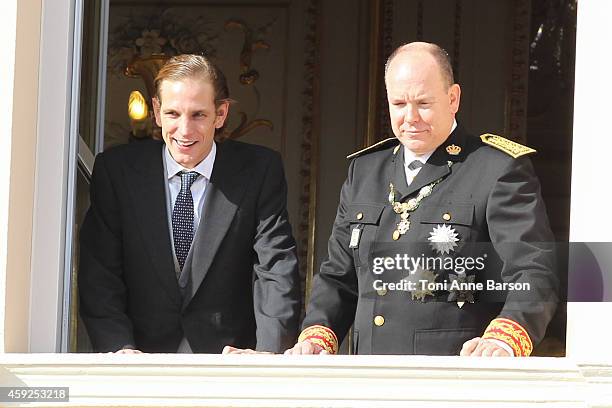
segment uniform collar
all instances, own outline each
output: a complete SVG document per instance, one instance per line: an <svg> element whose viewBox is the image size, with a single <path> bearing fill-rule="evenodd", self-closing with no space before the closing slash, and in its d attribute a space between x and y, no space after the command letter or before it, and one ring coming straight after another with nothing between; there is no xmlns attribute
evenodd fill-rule
<svg viewBox="0 0 612 408"><path fill-rule="evenodd" d="M404 165L405 167L413 161L416 160L420 161L424 164L426 163L435 151L437 149L432 149L432 150L423 154L417 156L413 152L408 149L404 147L403 149L404 153ZM454 133L458 126L456 119L454 119L449 136L442 145L444 146L451 140Z"/></svg>

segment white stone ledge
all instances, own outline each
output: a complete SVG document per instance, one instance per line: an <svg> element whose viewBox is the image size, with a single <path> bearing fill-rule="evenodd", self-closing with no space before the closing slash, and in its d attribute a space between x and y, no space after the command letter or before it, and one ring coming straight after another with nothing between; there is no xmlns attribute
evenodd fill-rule
<svg viewBox="0 0 612 408"><path fill-rule="evenodd" d="M46 406L112 406L129 407L152 406L244 407L512 407L612 407L612 364L580 362L562 358L540 358L518 359L405 356L295 356L237 355L233 356L156 354L132 355L97 354L1 354L0 359L0 386L20 386L39 387L60 386L69 387L70 403L50 403Z"/></svg>

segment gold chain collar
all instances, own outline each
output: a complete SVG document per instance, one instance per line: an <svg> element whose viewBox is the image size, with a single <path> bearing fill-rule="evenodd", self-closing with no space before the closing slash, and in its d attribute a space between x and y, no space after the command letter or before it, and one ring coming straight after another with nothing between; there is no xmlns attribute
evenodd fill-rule
<svg viewBox="0 0 612 408"><path fill-rule="evenodd" d="M421 188L416 197L412 198L405 202L395 201L396 192L392 183L389 184L390 190L388 200L392 207L395 213L400 215L400 220L397 225L397 226L392 235L393 240L397 240L409 230L410 226L410 219L409 221L410 214L418 208L422 200L430 196L433 191L434 187L442 181L445 177L441 177L433 182ZM449 168L452 166L453 162L451 161L446 161Z"/></svg>

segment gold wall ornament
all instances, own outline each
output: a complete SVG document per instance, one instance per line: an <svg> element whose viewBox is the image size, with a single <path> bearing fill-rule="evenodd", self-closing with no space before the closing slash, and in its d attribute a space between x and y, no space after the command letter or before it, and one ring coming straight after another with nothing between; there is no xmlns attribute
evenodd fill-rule
<svg viewBox="0 0 612 408"><path fill-rule="evenodd" d="M144 81L149 100L155 96L155 86L154 81L157 74L161 68L170 57L163 54L154 54L145 58L138 57L132 60L127 66L125 73L126 77L136 78L140 77Z"/></svg>
<svg viewBox="0 0 612 408"><path fill-rule="evenodd" d="M137 59L145 59L160 55L171 56L183 54L192 54L203 53L208 56L214 56L216 52L216 45L218 37L214 22L199 13L184 13L181 7L164 7L160 5L152 8L140 9L136 12L121 16L121 23L115 25L115 29L109 29L108 38L108 72L117 75L124 75L127 66Z"/></svg>
<svg viewBox="0 0 612 408"><path fill-rule="evenodd" d="M225 29L227 30L237 28L243 32L244 36L244 41L240 56L240 68L241 74L239 80L244 85L251 85L259 79L259 72L251 67L253 51L262 50L266 50L270 48L269 44L261 39L257 39L253 29L249 28L244 22L237 20L230 20L225 23ZM273 22L264 27L259 29L258 32L265 32L266 30Z"/></svg>
<svg viewBox="0 0 612 408"><path fill-rule="evenodd" d="M224 25L225 30L238 29L242 31L244 35L244 40L240 55L240 73L239 80L240 84L252 87L256 97L256 107L255 112L259 111L260 99L260 93L254 84L259 79L260 75L258 71L252 68L252 54L258 50L266 50L270 48L269 44L260 37L267 33L270 27L274 24L274 20L255 30L242 21L237 19L229 19ZM238 139L257 127L267 127L271 132L273 129L273 123L267 119L253 119L249 120L247 113L242 111L237 113L240 117L240 124L233 130L228 132L224 132L218 136L218 140L234 139Z"/></svg>
<svg viewBox="0 0 612 408"><path fill-rule="evenodd" d="M252 130L258 127L267 127L271 132L273 129L273 124L270 120L264 119L255 119L249 121L246 113L242 112L237 112L240 117L240 123L234 130L230 131L225 131L217 136L217 140L221 141L229 139L237 139L243 136Z"/></svg>
<svg viewBox="0 0 612 408"><path fill-rule="evenodd" d="M219 29L199 15L186 16L176 8L160 8L158 13L129 16L125 23L109 34L109 72L124 75L131 78L142 78L146 88L147 100L151 100L156 94L154 80L160 69L168 59L175 55L184 54L203 54L219 63L215 58L217 44L220 34ZM252 67L252 58L255 51L270 49L270 44L264 40L277 19L269 21L262 25L252 28L239 19L228 19L223 26L225 30L239 29L245 34L239 58L240 64L239 84L252 87L256 101L253 112L258 112L261 98L255 84L260 77L260 73ZM220 140L240 138L255 128L263 126L273 130L272 120L256 118L249 119L247 113L239 112L240 122L236 128L219 134L216 138ZM154 137L160 130L151 120L149 134L140 137Z"/></svg>

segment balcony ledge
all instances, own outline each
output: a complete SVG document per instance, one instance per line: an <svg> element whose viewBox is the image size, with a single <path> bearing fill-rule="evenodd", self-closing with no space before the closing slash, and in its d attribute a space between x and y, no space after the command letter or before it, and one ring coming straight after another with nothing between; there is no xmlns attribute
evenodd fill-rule
<svg viewBox="0 0 612 408"><path fill-rule="evenodd" d="M126 407L157 406L239 407L469 407L481 406L492 407L612 407L612 359L605 362L576 361L568 358L527 358L521 359L406 356L353 356L203 355L146 354L140 355L88 354L1 354L0 359L0 387L69 387L69 403L48 403L47 406L103 406Z"/></svg>

